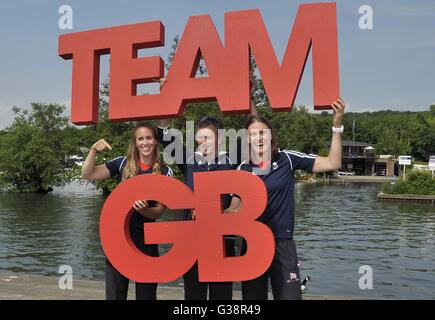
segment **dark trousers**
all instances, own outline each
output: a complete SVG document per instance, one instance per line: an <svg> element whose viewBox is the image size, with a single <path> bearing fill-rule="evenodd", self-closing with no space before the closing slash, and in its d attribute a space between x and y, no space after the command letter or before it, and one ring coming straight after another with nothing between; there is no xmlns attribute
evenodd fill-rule
<svg viewBox="0 0 435 320"><path fill-rule="evenodd" d="M122 275L119 271L114 268L110 262L106 258L106 270L105 274L106 282L106 300L126 300L128 293L129 279ZM136 300L156 300L157 298L156 291L157 293L157 283L136 283ZM150 256L156 257L159 256L158 245L145 245L143 231L142 234L139 232L131 232L131 237L133 242L140 251Z"/></svg>
<svg viewBox="0 0 435 320"><path fill-rule="evenodd" d="M294 241L291 239L275 239L275 255L272 264L266 272L258 278L248 281L242 282L242 292L243 300L268 300L268 282L270 277L274 300L302 300L301 284L296 247ZM242 256L246 251L246 243L244 240L242 248Z"/></svg>
<svg viewBox="0 0 435 320"><path fill-rule="evenodd" d="M185 300L207 300L207 292L209 295L209 300L232 300L232 296L233 282L199 282L198 269L197 262L183 277L184 282ZM226 256L235 256L235 239L225 239L225 250Z"/></svg>

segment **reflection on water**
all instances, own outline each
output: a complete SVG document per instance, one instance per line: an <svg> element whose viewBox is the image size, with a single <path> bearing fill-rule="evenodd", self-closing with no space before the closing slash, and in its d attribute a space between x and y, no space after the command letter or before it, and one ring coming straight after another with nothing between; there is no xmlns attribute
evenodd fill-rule
<svg viewBox="0 0 435 320"><path fill-rule="evenodd" d="M375 196L381 186L377 184L348 184L344 185L298 184L296 190L296 220L295 237L298 247L302 276L309 275L312 279L308 290L310 294L371 297L376 298L435 298L435 209L434 205L378 202ZM11 194L0 194L0 271L56 276L60 265L66 264L72 267L76 278L104 280L104 257L99 239L98 225L100 212L104 198L89 185L74 183L62 189L57 189L52 193L45 195ZM362 275L357 272L362 264L373 267L374 290L361 290L357 284ZM179 219L182 217L171 215L169 219Z"/></svg>
<svg viewBox="0 0 435 320"><path fill-rule="evenodd" d="M71 265L76 276L92 279L102 279L104 276L102 272L103 260L102 251L98 236L98 219L103 200L102 195L86 185L73 184L63 189L57 189L52 193L44 195L38 194L0 194L0 270L42 275L57 275L58 267L63 264Z"/></svg>
<svg viewBox="0 0 435 320"><path fill-rule="evenodd" d="M297 190L296 229L295 238L298 244L303 273L310 275L313 279L309 293L392 298L435 298L435 209L433 205L402 203L380 202L376 201L376 195L380 188L378 184L349 184L345 185L300 185ZM373 270L373 290L360 290L357 281L362 275L358 271L361 265L370 265Z"/></svg>

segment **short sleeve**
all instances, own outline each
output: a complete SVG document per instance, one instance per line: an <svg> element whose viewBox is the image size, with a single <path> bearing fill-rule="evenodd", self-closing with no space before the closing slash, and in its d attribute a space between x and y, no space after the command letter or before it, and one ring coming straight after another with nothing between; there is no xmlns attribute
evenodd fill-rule
<svg viewBox="0 0 435 320"><path fill-rule="evenodd" d="M285 150L283 151L288 158L290 163L291 168L293 171L298 170L303 170L312 173L315 161L317 157L318 156L314 155L310 154L310 155L303 153L291 150Z"/></svg>
<svg viewBox="0 0 435 320"><path fill-rule="evenodd" d="M110 176L113 177L121 173L123 165L126 160L126 157L119 157L105 163L106 166L110 173Z"/></svg>

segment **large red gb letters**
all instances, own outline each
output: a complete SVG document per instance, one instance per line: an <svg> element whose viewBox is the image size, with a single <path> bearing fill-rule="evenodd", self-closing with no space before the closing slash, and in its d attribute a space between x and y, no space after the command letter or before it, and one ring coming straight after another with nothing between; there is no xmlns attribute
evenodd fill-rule
<svg viewBox="0 0 435 320"><path fill-rule="evenodd" d="M175 179L159 175L141 175L128 180L118 186L109 197L103 207L100 224L100 234L103 247L106 255L116 269L130 279L139 282L166 282L175 280L191 268L198 260L199 272L199 280L204 282L250 280L262 274L271 264L274 254L274 237L269 228L256 220L264 210L267 202L266 189L261 179L246 172L221 171L195 174L194 192ZM145 255L136 248L129 235L129 217L132 212L132 203L138 199L151 199L160 201L172 209L196 208L196 220L190 221L144 223L145 244L167 243L173 244L169 252L159 258ZM239 235L246 239L248 246L247 255L235 257L224 257L224 235ZM244 205L238 213L224 214L221 203L221 195L231 193L239 195Z"/></svg>

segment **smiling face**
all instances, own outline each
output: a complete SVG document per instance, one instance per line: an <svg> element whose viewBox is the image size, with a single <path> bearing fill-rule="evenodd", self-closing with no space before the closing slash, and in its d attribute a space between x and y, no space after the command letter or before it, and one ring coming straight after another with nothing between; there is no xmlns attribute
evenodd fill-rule
<svg viewBox="0 0 435 320"><path fill-rule="evenodd" d="M143 127L141 127L136 130L135 135L135 145L138 151L141 160L147 159L153 156L156 149L157 141L152 130L149 128Z"/></svg>
<svg viewBox="0 0 435 320"><path fill-rule="evenodd" d="M251 124L248 128L248 142L251 147L251 155L256 158L262 158L270 154L271 151L272 133L268 126L261 122L256 121Z"/></svg>
<svg viewBox="0 0 435 320"><path fill-rule="evenodd" d="M210 156L214 156L216 152L217 148L217 141L215 132L212 127L204 127L206 128L201 128L197 130L196 137L196 141L198 145L197 151L201 153L204 157Z"/></svg>

